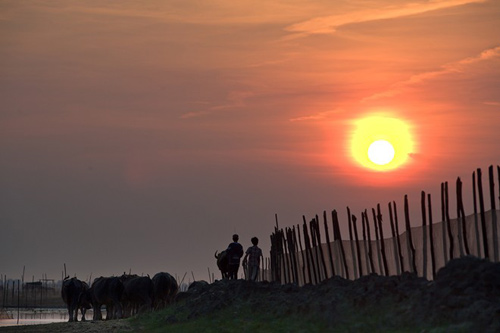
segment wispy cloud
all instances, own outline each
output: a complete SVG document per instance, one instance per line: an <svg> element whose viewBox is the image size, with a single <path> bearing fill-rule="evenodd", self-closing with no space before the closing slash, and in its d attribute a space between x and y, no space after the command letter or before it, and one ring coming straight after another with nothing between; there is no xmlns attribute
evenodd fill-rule
<svg viewBox="0 0 500 333"><path fill-rule="evenodd" d="M425 81L433 79L437 77L453 73L459 73L465 71L467 66L483 61L489 60L493 58L500 57L500 46L499 46L482 51L479 55L473 57L469 57L461 60L443 65L438 70L417 74L410 77L409 79L395 83L389 90L375 94L363 99L362 102L388 97L391 97L400 94L404 88Z"/></svg>
<svg viewBox="0 0 500 333"><path fill-rule="evenodd" d="M392 6L355 11L349 13L337 15L318 17L288 26L285 30L295 34L288 36L288 38L301 37L313 34L329 34L333 33L340 27L348 24L359 23L377 20L391 19L419 14L431 11L473 3L480 3L488 1L486 0L432 0L419 3L412 3L401 6Z"/></svg>
<svg viewBox="0 0 500 333"><path fill-rule="evenodd" d="M218 105L210 107L204 110L189 112L184 114L180 116L181 119L185 119L197 117L204 116L220 111L231 109L245 107L245 100L255 95L250 91L234 91L229 93L225 104Z"/></svg>
<svg viewBox="0 0 500 333"><path fill-rule="evenodd" d="M338 110L331 110L327 111L319 112L314 114L298 117L289 119L289 121L293 122L300 121L319 120L328 118L330 115L338 112Z"/></svg>

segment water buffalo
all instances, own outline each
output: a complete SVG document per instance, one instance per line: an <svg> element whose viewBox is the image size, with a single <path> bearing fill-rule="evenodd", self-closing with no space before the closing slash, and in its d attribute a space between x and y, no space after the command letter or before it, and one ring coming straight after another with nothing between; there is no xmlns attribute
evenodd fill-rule
<svg viewBox="0 0 500 333"><path fill-rule="evenodd" d="M218 254L216 250L215 255L216 260L217 258L217 265L220 271L221 271L222 277L223 279L227 279L229 278L228 265L229 263L226 251L226 249Z"/></svg>
<svg viewBox="0 0 500 333"><path fill-rule="evenodd" d="M122 309L121 300L124 289L123 284L118 277L100 277L95 279L91 287L88 291L88 294L91 300L94 313L93 320L102 320L101 306L106 304L106 320L113 319L118 319L122 318Z"/></svg>
<svg viewBox="0 0 500 333"><path fill-rule="evenodd" d="M173 276L172 277L169 273L163 272L158 273L152 278L154 294L155 299L154 304L154 310L160 309L165 307L173 301L178 291L178 286L177 282Z"/></svg>
<svg viewBox="0 0 500 333"><path fill-rule="evenodd" d="M80 320L85 321L85 314L87 309L91 308L90 304L84 295L89 289L88 284L76 278L72 278L66 277L63 282L61 290L61 296L64 302L67 306L69 318L68 322L78 321L77 317L78 313L79 308L82 316Z"/></svg>
<svg viewBox="0 0 500 333"><path fill-rule="evenodd" d="M129 275L123 274L120 278L123 283L124 289L122 297L122 303L124 307L125 317L128 317L136 313L138 313L152 309L154 299L153 288L153 283L150 277L146 276Z"/></svg>

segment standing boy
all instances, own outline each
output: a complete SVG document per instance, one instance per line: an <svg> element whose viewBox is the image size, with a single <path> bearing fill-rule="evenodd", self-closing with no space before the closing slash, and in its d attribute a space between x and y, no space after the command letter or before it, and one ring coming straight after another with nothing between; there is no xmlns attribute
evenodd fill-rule
<svg viewBox="0 0 500 333"><path fill-rule="evenodd" d="M233 236L233 241L228 247L226 251L228 258L228 269L229 279L237 279L237 275L240 263L240 259L243 255L243 249L242 244L238 243L239 237L236 233Z"/></svg>
<svg viewBox="0 0 500 333"><path fill-rule="evenodd" d="M247 266L247 258L249 258L248 263L248 280L256 281L258 276L260 264L260 259L262 256L262 250L257 246L258 242L258 237L252 237L251 241L253 245L247 249L245 256L243 260L243 266Z"/></svg>

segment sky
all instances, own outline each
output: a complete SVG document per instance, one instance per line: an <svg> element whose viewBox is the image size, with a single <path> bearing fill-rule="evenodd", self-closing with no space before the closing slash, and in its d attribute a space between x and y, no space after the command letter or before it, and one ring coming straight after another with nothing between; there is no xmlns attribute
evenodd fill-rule
<svg viewBox="0 0 500 333"><path fill-rule="evenodd" d="M152 275L163 270L186 280L209 280L209 272L220 278L213 252L225 249L236 232L245 250L256 235L267 257L277 215L279 227L290 227L334 209L338 211L342 231L347 237L346 206L357 216L362 210L396 201L402 209L404 195L409 195L413 225L419 225L420 190L432 194L438 207L440 183L448 180L452 189L457 176L469 187L472 171L500 163L500 1L458 0L231 1L153 0L146 1L0 0L0 274L19 279L25 266L26 278L60 277L65 263L68 274L83 279L129 272ZM354 132L388 131L395 149L399 163L384 171L359 162L359 148L353 148ZM397 120L390 128L380 123L363 121L376 118Z"/></svg>

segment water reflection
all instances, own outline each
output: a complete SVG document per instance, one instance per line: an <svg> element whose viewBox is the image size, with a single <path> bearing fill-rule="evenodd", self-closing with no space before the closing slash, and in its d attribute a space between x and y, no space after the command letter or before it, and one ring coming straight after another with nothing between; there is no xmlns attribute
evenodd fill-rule
<svg viewBox="0 0 500 333"><path fill-rule="evenodd" d="M68 321L68 313L66 309L62 308L46 308L24 309L10 308L6 308L2 310L9 315L9 319L0 319L0 327L22 325L28 325L45 324L59 322L64 322ZM92 320L93 312L91 309L86 311L86 320ZM81 320L81 315L79 311L78 320ZM103 308L103 318L105 318L105 311ZM17 318L19 313L19 319Z"/></svg>

